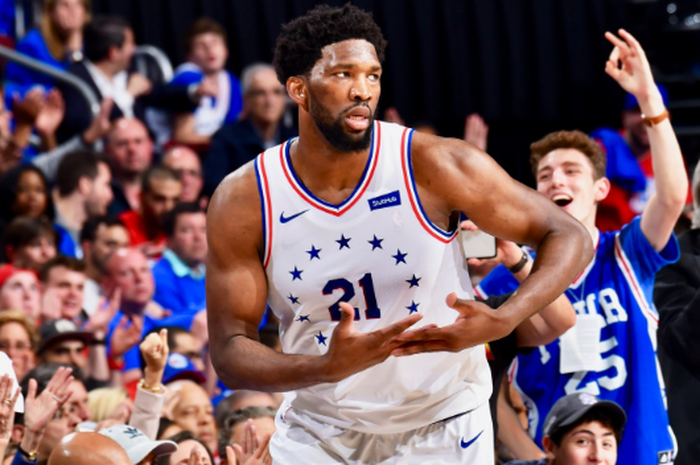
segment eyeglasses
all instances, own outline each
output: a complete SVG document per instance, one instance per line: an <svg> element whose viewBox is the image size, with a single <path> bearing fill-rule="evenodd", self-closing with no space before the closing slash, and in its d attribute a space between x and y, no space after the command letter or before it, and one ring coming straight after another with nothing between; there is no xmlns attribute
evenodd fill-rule
<svg viewBox="0 0 700 465"><path fill-rule="evenodd" d="M13 350L19 352L26 352L31 350L32 348L30 344L22 343L21 342L13 345L8 342L0 342L0 351L7 353L8 351Z"/></svg>

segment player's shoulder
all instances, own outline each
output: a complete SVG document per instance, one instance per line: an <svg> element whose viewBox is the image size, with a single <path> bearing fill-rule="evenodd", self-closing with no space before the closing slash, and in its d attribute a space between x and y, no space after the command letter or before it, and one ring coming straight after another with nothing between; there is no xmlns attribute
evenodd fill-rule
<svg viewBox="0 0 700 465"><path fill-rule="evenodd" d="M411 155L415 167L419 167L424 165L431 166L439 166L447 164L460 165L468 165L477 164L484 159L489 157L488 155L474 146L460 139L445 137L413 131L412 135L411 146Z"/></svg>
<svg viewBox="0 0 700 465"><path fill-rule="evenodd" d="M260 208L258 183L255 165L255 160L251 160L224 178L216 189L210 201L208 209L208 217L215 221L219 221L223 219L235 217L242 222L248 220L248 214Z"/></svg>

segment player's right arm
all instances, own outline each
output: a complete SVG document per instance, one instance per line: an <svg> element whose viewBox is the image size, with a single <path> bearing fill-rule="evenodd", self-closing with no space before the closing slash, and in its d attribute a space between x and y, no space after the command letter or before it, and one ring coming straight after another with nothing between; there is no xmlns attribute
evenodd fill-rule
<svg viewBox="0 0 700 465"><path fill-rule="evenodd" d="M206 289L211 360L218 376L227 387L235 389L243 388L275 392L293 390L327 382L335 382L382 362L400 344L393 339L420 319L417 314L387 327L370 333L359 333L353 326L354 309L341 303L342 317L333 333L327 354L320 356L281 354L259 343L257 329L265 312L268 285L261 259L263 252L262 215L254 166L250 163L223 180L212 198L207 216L208 255L206 277Z"/></svg>

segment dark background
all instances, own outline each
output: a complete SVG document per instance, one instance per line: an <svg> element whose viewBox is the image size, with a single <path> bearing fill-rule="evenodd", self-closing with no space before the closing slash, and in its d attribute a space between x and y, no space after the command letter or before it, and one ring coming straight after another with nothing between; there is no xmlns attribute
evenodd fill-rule
<svg viewBox="0 0 700 465"><path fill-rule="evenodd" d="M515 178L532 185L528 162L528 144L552 130L577 128L588 131L600 126L618 127L623 93L602 69L612 46L603 37L604 31L624 27L637 36L647 50L658 79L671 89L673 117L690 167L697 161L697 108L700 44L698 38L700 23L700 0L667 1L645 0L355 0L351 3L372 12L388 41L381 107L395 106L409 125L423 120L433 123L442 135L461 137L465 115L478 111L490 126L489 151ZM238 75L244 66L259 61L271 61L273 47L282 24L322 2L339 7L346 1L280 0L93 0L93 12L124 15L133 25L138 43L154 45L166 51L175 66L185 59L181 40L188 25L199 16L208 16L222 23L227 30L230 53L228 67Z"/></svg>

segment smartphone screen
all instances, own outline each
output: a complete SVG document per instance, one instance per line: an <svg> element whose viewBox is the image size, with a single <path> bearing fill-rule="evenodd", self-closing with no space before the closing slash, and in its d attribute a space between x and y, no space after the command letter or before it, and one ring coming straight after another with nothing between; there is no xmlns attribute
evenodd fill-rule
<svg viewBox="0 0 700 465"><path fill-rule="evenodd" d="M480 230L475 231L461 230L460 233L463 252L466 259L473 258L486 259L495 257L497 252L496 243L496 238Z"/></svg>

